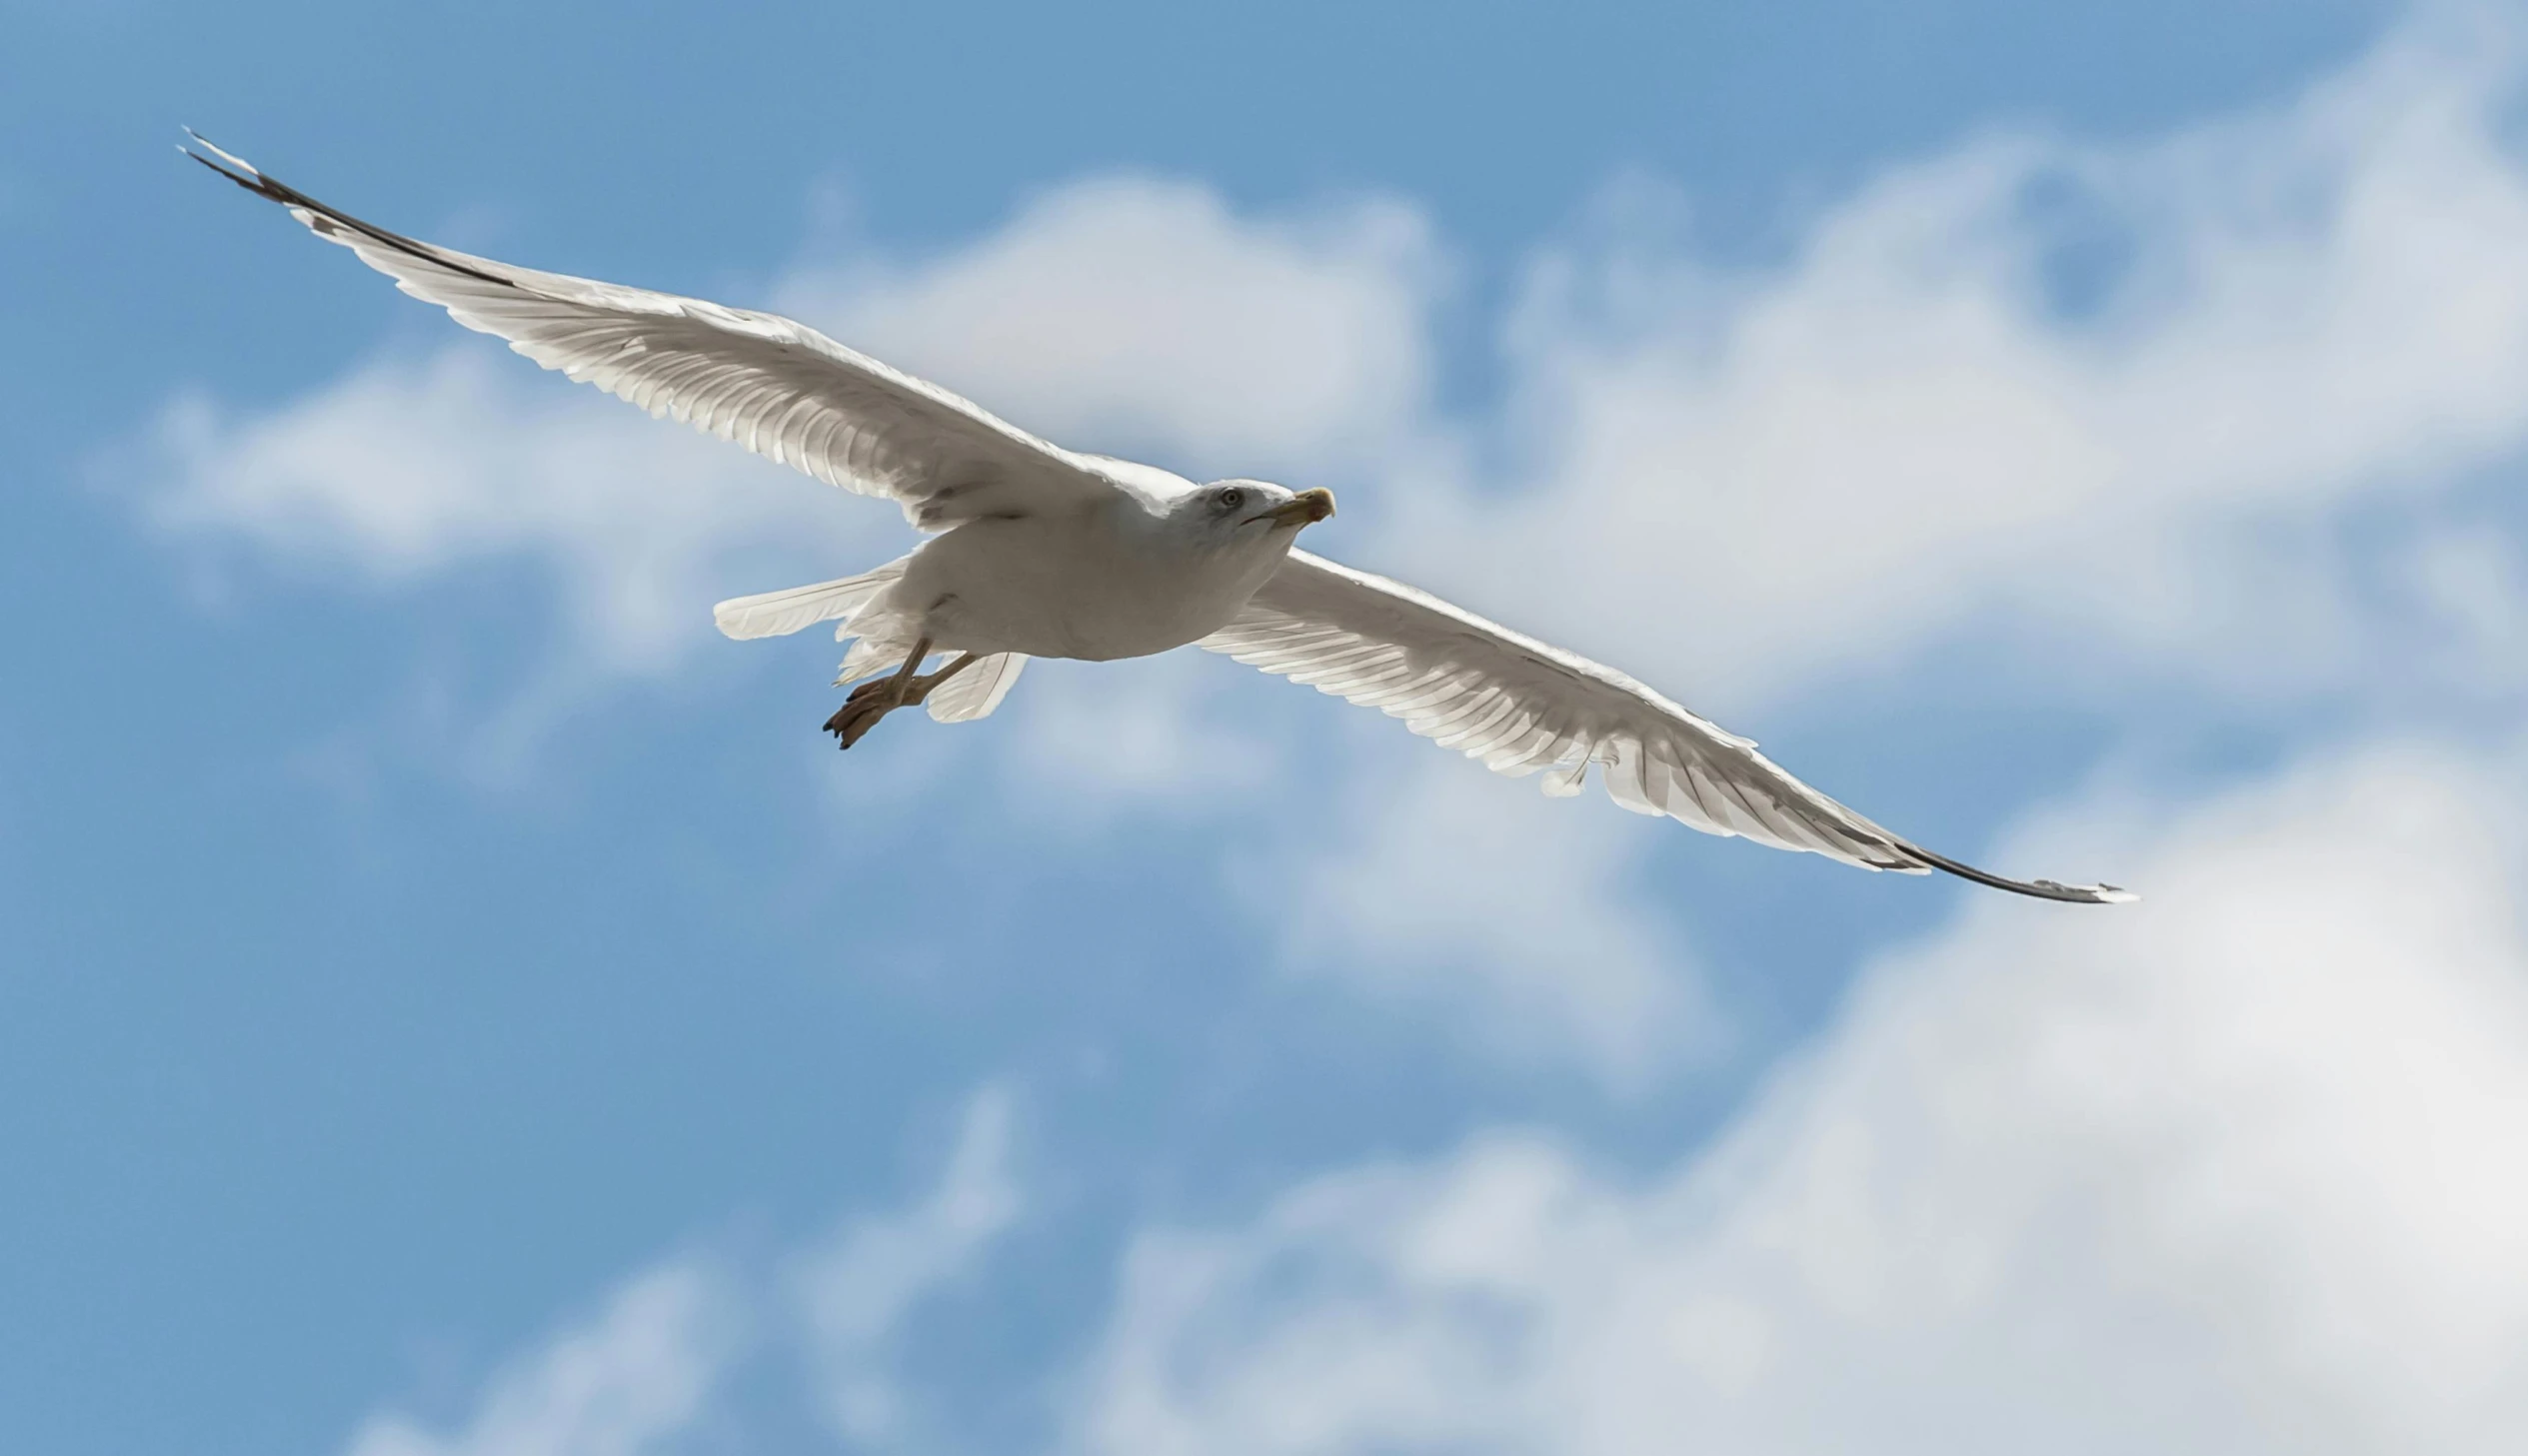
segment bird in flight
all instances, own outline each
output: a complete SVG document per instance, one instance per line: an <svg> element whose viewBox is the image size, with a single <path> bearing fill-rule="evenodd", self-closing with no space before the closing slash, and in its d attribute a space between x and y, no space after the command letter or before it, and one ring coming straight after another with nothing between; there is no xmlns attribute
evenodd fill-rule
<svg viewBox="0 0 2528 1456"><path fill-rule="evenodd" d="M315 200L190 132L189 157L263 198L468 328L499 337L534 362L854 493L892 500L928 539L907 556L857 576L718 604L718 628L737 640L788 634L831 620L850 647L836 686L857 684L825 727L848 749L893 711L922 705L937 722L974 721L995 711L1031 656L1111 662L1196 645L1401 720L1409 729L1512 777L1540 773L1547 794L1577 794L1592 766L1617 804L1712 832L1898 873L1946 872L1996 888L2059 901L2106 903L2136 898L2119 887L2004 878L1920 847L1806 785L1735 736L1622 673L1525 636L1410 587L1294 549L1299 531L1334 514L1332 494L1235 478L1201 486L1160 468L1064 449L786 317L495 262L391 233Z"/></svg>

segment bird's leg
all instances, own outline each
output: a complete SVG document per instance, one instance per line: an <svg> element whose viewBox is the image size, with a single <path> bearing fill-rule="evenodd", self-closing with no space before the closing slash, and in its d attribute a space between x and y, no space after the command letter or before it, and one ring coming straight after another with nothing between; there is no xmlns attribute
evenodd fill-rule
<svg viewBox="0 0 2528 1456"><path fill-rule="evenodd" d="M970 652L962 654L939 672L927 675L914 675L910 667L922 659L916 657L895 675L867 683L855 690L853 696L883 693L891 699L895 707L911 707L923 705L934 690L979 660L978 655Z"/></svg>
<svg viewBox="0 0 2528 1456"><path fill-rule="evenodd" d="M846 704L825 724L825 729L835 734L841 747L848 748L868 732L881 718L896 709L924 704L931 692L979 660L975 653L964 653L937 673L923 676L916 671L931 651L931 639L922 639L896 674L862 683L848 696Z"/></svg>
<svg viewBox="0 0 2528 1456"><path fill-rule="evenodd" d="M964 670L980 660L976 653L964 653L938 672L914 680L913 692L907 701L908 705L923 703L933 691Z"/></svg>
<svg viewBox="0 0 2528 1456"><path fill-rule="evenodd" d="M885 695L891 708L904 706L907 702L910 685L916 681L918 667L929 655L933 640L927 636L919 640L897 673L886 682L887 691Z"/></svg>

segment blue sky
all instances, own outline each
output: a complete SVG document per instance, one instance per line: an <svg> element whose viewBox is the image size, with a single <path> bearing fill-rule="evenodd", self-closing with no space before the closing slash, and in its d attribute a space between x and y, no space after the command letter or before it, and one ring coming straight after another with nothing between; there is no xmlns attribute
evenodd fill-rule
<svg viewBox="0 0 2528 1456"><path fill-rule="evenodd" d="M2528 1415L2528 949L2517 925L2528 440L2528 11L2245 0L2223 4L1278 9L1247 16L938 7L230 12L6 4L0 239L10 270L0 597L17 623L0 721L0 1417L13 1450L552 1456L722 1451L2491 1450ZM1041 663L986 723L892 722L847 757L815 729L834 704L823 641L721 642L712 602L875 565L906 545L895 516L578 390L470 336L171 152L183 123L360 216L511 261L790 311L1068 444L1341 493L1313 549L1406 578L1637 673L1882 822L1997 869L2135 883L2142 906L2075 911L1753 849L1491 778L1354 710L1199 654L1107 667Z"/></svg>

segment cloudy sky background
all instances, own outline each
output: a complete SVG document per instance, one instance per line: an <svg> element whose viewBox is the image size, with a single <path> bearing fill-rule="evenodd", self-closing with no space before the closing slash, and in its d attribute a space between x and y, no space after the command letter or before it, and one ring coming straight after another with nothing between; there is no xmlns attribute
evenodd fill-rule
<svg viewBox="0 0 2528 1456"><path fill-rule="evenodd" d="M2528 1427L2528 950L2517 915L2528 735L2528 10L2469 4L1957 4L1284 13L1262 17L740 7L723 20L632 4L605 23L466 5L400 21L280 5L252 17L7 3L0 242L10 265L0 601L16 624L0 718L0 1406L12 1448L419 1456L624 1456L733 1450L1111 1453L1816 1451L2497 1452ZM824 737L831 644L721 642L710 603L884 561L908 540L894 515L574 388L459 330L168 150L181 121L359 215L513 261L786 310L1068 444L1339 492L1309 544L1626 667L1886 823L1996 869L2134 884L2144 904L2086 912L1752 849L1493 778L1362 713L1199 653L1098 668L1042 663L987 723L893 722L847 758Z"/></svg>

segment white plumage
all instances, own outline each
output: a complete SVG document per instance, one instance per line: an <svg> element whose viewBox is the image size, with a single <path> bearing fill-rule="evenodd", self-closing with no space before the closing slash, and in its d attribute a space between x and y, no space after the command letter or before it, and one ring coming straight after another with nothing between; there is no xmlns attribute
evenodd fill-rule
<svg viewBox="0 0 2528 1456"><path fill-rule="evenodd" d="M1593 764L1617 804L1702 829L1906 874L1938 868L2017 893L2092 903L2132 898L2119 888L2005 879L1922 849L1802 783L1736 737L1623 674L1513 632L1408 587L1291 549L1297 531L1331 513L1331 496L1243 480L1200 486L1157 468L1064 450L787 318L498 263L389 233L311 199L206 142L194 159L273 202L420 298L543 365L847 490L891 500L931 539L908 556L856 577L720 603L715 620L732 639L785 635L830 620L851 647L838 682L869 678L828 726L847 746L892 709L920 702L942 723L984 718L1002 702L1030 655L1110 661L1196 644L1401 720L1409 729L1511 776L1543 773L1547 793L1576 794ZM919 672L935 651L958 655L938 673Z"/></svg>

